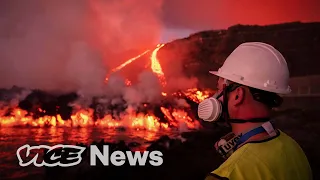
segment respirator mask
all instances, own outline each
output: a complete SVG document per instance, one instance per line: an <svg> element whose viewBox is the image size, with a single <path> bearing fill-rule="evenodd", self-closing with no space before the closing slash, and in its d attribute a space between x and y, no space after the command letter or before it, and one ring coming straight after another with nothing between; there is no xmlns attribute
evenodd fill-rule
<svg viewBox="0 0 320 180"><path fill-rule="evenodd" d="M198 109L198 114L199 118L205 121L212 122L218 121L222 115L223 113L223 103L218 99L222 97L222 92L218 93L215 94L215 95L211 97L206 99L200 103L199 102Z"/></svg>
<svg viewBox="0 0 320 180"><path fill-rule="evenodd" d="M223 88L222 91L219 91L211 97L206 99L199 103L198 108L198 117L204 121L213 122L222 121L228 123L245 123L250 122L254 123L259 122L265 122L269 120L269 118L254 118L247 120L237 119L233 119L229 118L228 105L228 97L229 93L233 91L243 85L235 83L231 83L230 84L228 80L224 80ZM262 102L271 108L279 106L282 102L282 98L276 94L268 93L263 93L259 90L248 88L254 100Z"/></svg>
<svg viewBox="0 0 320 180"><path fill-rule="evenodd" d="M230 83L226 80L224 80L223 89L215 94L211 97L206 99L200 103L199 102L198 109L198 114L199 118L205 121L212 122L216 122L223 121L221 122L231 123L264 122L264 123L261 127L259 126L254 129L253 133L257 133L266 132L271 136L275 136L275 131L273 127L268 118L255 118L246 120L240 119L233 119L229 118L228 107L228 94L233 91L242 85L235 83ZM224 158L228 158L237 148L240 142L241 143L243 138L248 138L248 134L244 133L238 134L237 135L231 132L230 132L215 143L215 148L220 155ZM263 96L251 92L255 100L261 99ZM249 132L250 137L252 134L252 132Z"/></svg>
<svg viewBox="0 0 320 180"><path fill-rule="evenodd" d="M224 80L222 92L221 90L216 93L211 97L206 99L199 103L198 108L198 117L203 120L205 121L212 122L216 122L219 120L223 120L227 122L228 118L228 101L227 97L229 92L231 92L241 85L235 83L229 84L228 80Z"/></svg>

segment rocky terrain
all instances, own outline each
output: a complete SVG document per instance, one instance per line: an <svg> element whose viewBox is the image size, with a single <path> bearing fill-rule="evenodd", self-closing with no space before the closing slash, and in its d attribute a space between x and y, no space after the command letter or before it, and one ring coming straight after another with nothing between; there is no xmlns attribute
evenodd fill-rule
<svg viewBox="0 0 320 180"><path fill-rule="evenodd" d="M289 67L291 77L313 75L320 73L319 69L320 65L319 61L320 57L319 48L320 50L320 22L312 23L307 23L294 22L290 23L264 26L259 26L239 25L233 26L225 30L212 30L204 31L193 34L186 38L173 41L165 45L159 52L159 59L165 59L166 63L178 62L182 61L183 63L185 73L190 76L195 76L200 78L200 85L205 86L213 87L216 85L211 83L212 78L207 72L210 70L216 70L221 66L228 55L240 44L246 42L255 41L264 42L272 45L282 53L286 59Z"/></svg>

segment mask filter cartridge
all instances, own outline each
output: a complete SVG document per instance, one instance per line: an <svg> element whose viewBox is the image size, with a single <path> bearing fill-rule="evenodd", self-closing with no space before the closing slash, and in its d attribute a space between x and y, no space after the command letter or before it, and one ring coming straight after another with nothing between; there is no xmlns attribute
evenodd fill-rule
<svg viewBox="0 0 320 180"><path fill-rule="evenodd" d="M206 99L199 104L198 107L198 114L199 118L204 120L205 121L212 122L217 121L220 117L222 113L222 103L217 99L212 97L207 99Z"/></svg>

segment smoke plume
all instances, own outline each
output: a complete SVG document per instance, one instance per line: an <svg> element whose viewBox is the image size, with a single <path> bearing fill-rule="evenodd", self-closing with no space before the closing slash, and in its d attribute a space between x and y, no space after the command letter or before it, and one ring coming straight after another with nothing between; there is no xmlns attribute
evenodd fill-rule
<svg viewBox="0 0 320 180"><path fill-rule="evenodd" d="M115 55L130 49L140 49L155 43L159 37L160 23L158 19L158 10L160 10L160 4L146 0L142 0L133 2L129 0L86 0L44 1L40 0L18 1L4 0L0 2L0 26L2 27L0 31L0 74L1 78L0 83L0 88L9 88L14 85L32 89L40 89L50 91L80 91L84 94L101 94L104 90L104 79L109 69L115 64L119 64L118 60Z"/></svg>

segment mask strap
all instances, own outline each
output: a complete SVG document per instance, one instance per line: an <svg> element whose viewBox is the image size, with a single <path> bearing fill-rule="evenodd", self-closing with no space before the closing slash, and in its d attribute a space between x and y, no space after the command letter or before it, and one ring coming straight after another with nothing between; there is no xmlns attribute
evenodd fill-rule
<svg viewBox="0 0 320 180"><path fill-rule="evenodd" d="M226 123L229 123L229 117L228 108L228 104L227 89L227 83L226 81L223 85L223 93L222 91L223 95L223 109L224 109L223 113L223 117Z"/></svg>

